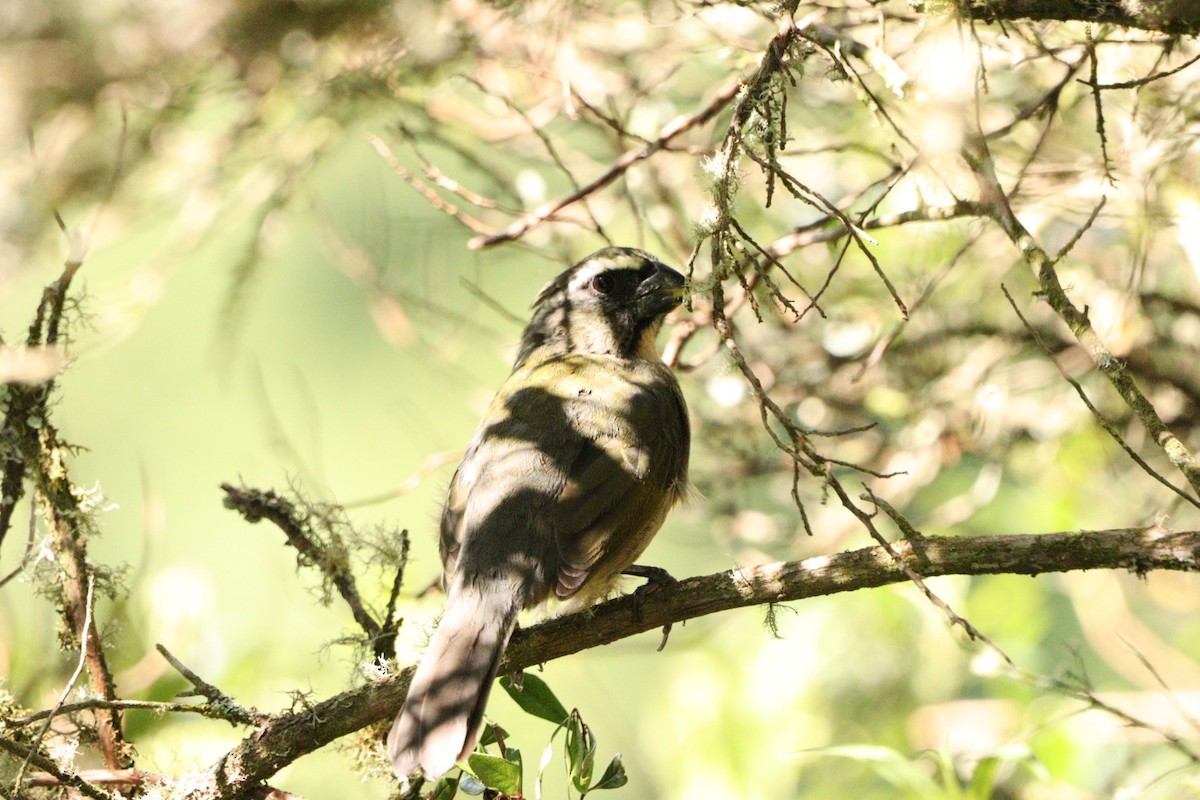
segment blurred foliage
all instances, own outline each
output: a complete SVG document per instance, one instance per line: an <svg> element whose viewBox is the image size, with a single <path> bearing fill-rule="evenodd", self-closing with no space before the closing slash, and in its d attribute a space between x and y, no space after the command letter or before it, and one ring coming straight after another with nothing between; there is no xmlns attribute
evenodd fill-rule
<svg viewBox="0 0 1200 800"><path fill-rule="evenodd" d="M1017 214L1051 254L1071 242L1103 197L1106 204L1057 270L1069 293L1181 441L1200 449L1200 66L1161 76L1197 54L1194 41L1083 23L972 22L896 2L793 6L799 34L754 84L786 12L770 3L174 0L169 2L9 0L0 8L0 333L16 345L71 249L85 249L79 308L68 311L69 361L50 409L95 530L89 555L124 582L96 610L121 697L168 701L187 684L153 649L158 642L241 704L272 711L377 675L348 615L267 526L250 527L221 506L220 482L295 488L315 506L347 505L337 529L368 605L386 606L402 528L414 542L401 599L401 662L418 654L441 602L420 595L438 571L432 521L451 467L508 363L530 299L557 269L607 242L642 246L693 272L694 302L669 328L693 414L695 503L674 513L647 556L678 576L827 553L871 542L824 482L802 475L764 431L759 397L710 325L718 286L746 367L795 426L827 433L810 439L848 487L868 486L924 534L983 535L1163 524L1195 529L1200 514L1132 463L1062 377L1069 374L1136 453L1178 486L1173 466L1046 304L1020 252L996 225L956 204L978 193L959 148L980 127ZM930 585L1017 662L1018 676L959 634L911 585L815 600L787 608L733 613L689 623L656 655L654 636L626 641L545 667L568 719L546 719L550 702L494 695L490 713L525 754L565 747L566 771L539 780L546 797L576 796L592 785L642 797L1174 798L1200 795L1200 769L1161 733L1195 744L1200 706L1200 588L1192 574L942 578ZM0 659L4 709L53 707L79 656L57 648L45 527L23 500L0 555L0 575L18 566L27 535L33 567L0 589ZM242 730L188 715L126 712L139 768L176 776L207 766L241 738ZM393 784L367 736L350 753L321 751L283 770L272 784L308 797L384 797ZM531 793L533 758L473 758L476 778ZM572 192L581 197L505 246L481 251L467 245ZM1039 348L1000 291L1004 284L1055 357ZM74 756L69 724L49 739L68 764ZM714 251L708 237L731 219L740 227ZM3 364L5 381L28 378L35 366ZM741 124L740 156L730 158L728 130ZM595 769L596 743L622 757ZM594 192L587 186L620 162L626 166ZM18 766L2 756L0 781L11 781Z"/></svg>

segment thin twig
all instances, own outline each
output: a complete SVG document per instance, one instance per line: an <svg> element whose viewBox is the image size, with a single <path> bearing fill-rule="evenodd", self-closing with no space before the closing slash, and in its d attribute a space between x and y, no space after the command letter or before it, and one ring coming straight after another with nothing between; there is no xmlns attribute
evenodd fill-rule
<svg viewBox="0 0 1200 800"><path fill-rule="evenodd" d="M519 116L533 134L538 138L550 159L565 177L577 193L581 188L579 182L560 154L553 140L540 125L503 93L492 91L480 81L470 76L461 76L488 96L500 99L508 109ZM613 242L599 221L585 195L580 200L588 219L592 222L594 231L611 246Z"/></svg>
<svg viewBox="0 0 1200 800"><path fill-rule="evenodd" d="M913 301L910 312L915 313L932 297L937 287L954 268L971 248L979 241L981 233L977 232L964 242L943 267L929 280L919 296ZM899 319L890 332L878 340L870 352L862 360L857 371L851 377L851 382L857 382L882 358L884 354L906 330L909 319Z"/></svg>
<svg viewBox="0 0 1200 800"><path fill-rule="evenodd" d="M1070 376L1054 356L1052 350L1042 337L1022 313L1006 286L1001 284L1002 291L1014 312L1062 376L1072 387L1093 416L1101 426L1117 443L1128 456L1147 474L1193 506L1200 508L1200 502L1169 481L1152 467L1134 450L1125 441L1121 434L1103 415L1090 400L1080 383Z"/></svg>
<svg viewBox="0 0 1200 800"><path fill-rule="evenodd" d="M1062 285L1054 268L1054 263L1015 215L995 173L990 152L982 138L974 137L963 151L964 158L971 167L979 186L981 201L989 210L989 215L997 222L1020 252L1038 279L1041 295L1072 332L1101 372L1110 382L1169 459L1183 474L1195 493L1200 497L1200 465L1185 444L1168 428L1152 405L1131 378L1121 361L1114 356L1093 328L1086 314L1075 307Z"/></svg>
<svg viewBox="0 0 1200 800"><path fill-rule="evenodd" d="M924 205L911 209L870 218L858 226L865 230L876 230L922 222L939 222L966 217L981 217L987 215L986 209L976 201L961 200L949 205ZM846 236L848 232L845 227L819 227L835 217L831 215L810 225L805 226L778 238L768 245L767 249L774 258L781 258L796 250L812 244L834 241Z"/></svg>
<svg viewBox="0 0 1200 800"><path fill-rule="evenodd" d="M455 205L445 200L402 165L386 143L374 134L368 133L364 137L393 171L429 202L431 206L456 220L477 235L491 231L485 224L462 211Z"/></svg>
<svg viewBox="0 0 1200 800"><path fill-rule="evenodd" d="M519 238L530 230L555 216L558 212L607 186L636 164L651 157L664 148L674 139L693 128L704 125L719 113L738 93L741 87L741 80L730 82L719 91L706 107L692 114L678 116L661 129L659 136L640 150L627 151L617 158L610 168L596 178L564 196L530 211L500 232L475 237L468 242L470 249L482 249Z"/></svg>
<svg viewBox="0 0 1200 800"><path fill-rule="evenodd" d="M784 186L796 198L819 207L823 207L844 225L845 231L855 243L861 253L865 256L880 279L903 317L907 318L909 311L893 283L884 270L862 234L862 229L852 221L833 203L801 182L776 163L772 163L747 148L742 151L768 173L779 178Z"/></svg>
<svg viewBox="0 0 1200 800"><path fill-rule="evenodd" d="M1165 71L1154 73L1144 78L1123 82L1107 84L1102 84L1095 81L1094 77L1090 80L1079 79L1078 82L1089 86L1097 90L1110 90L1138 88L1178 73L1200 61L1200 55L1197 55L1176 68Z"/></svg>
<svg viewBox="0 0 1200 800"><path fill-rule="evenodd" d="M1056 108L1062 92L1071 79L1082 66L1084 59L1080 59L1073 63L1062 62L1066 68L1064 75L1052 86L1036 100L1020 108L1014 116L1006 123L988 131L984 135L984 139L991 140L1001 138L1008 135L1018 124L1041 114L1045 108L1051 112ZM1045 115L1051 117L1052 112Z"/></svg>
<svg viewBox="0 0 1200 800"><path fill-rule="evenodd" d="M984 634L968 620L957 613L950 605L931 589L920 574L913 568L908 565L892 543L887 541L878 530L868 516L856 514L872 537L900 566L908 578L936 608L942 611L952 624L960 626L967 634L970 639L982 642L1000 657L1010 669L1017 670L1016 664L1008 654L989 637ZM866 496L875 506L883 511L900 529L906 540L912 542L919 542L925 538L909 524L911 523L892 506L867 488ZM835 483L834 490L841 496L841 486ZM849 508L848 498L843 498L843 505Z"/></svg>
<svg viewBox="0 0 1200 800"><path fill-rule="evenodd" d="M478 299L506 321L521 328L527 323L527 319L509 310L489 294L478 284L465 278L460 278L460 283L470 294Z"/></svg>
<svg viewBox="0 0 1200 800"><path fill-rule="evenodd" d="M1107 201L1106 197L1102 196L1100 200L1094 207L1087 220L1075 232L1072 236L1059 250L1052 259L1053 263L1058 263L1068 254L1092 226L1098 217L1099 213L1104 207Z"/></svg>
<svg viewBox="0 0 1200 800"><path fill-rule="evenodd" d="M355 500L345 502L341 506L346 509L359 508L381 503L401 497L417 489L425 480L431 474L442 466L459 460L463 454L462 449L454 449L435 453L429 456L424 463L415 470L412 474L393 489L378 494Z"/></svg>
<svg viewBox="0 0 1200 800"><path fill-rule="evenodd" d="M1176 713L1195 731L1200 732L1200 722L1183 704L1179 702L1176 694L1158 670L1143 653L1130 641L1118 633L1118 638L1133 654L1138 661L1151 675L1175 708Z"/></svg>
<svg viewBox="0 0 1200 800"><path fill-rule="evenodd" d="M1107 181L1111 184L1116 182L1111 170L1111 162L1108 151L1108 144L1102 98L1098 85L1098 60L1096 44L1092 36L1091 25L1087 25L1087 54L1090 67L1090 78L1089 85L1093 87L1092 92L1095 114L1095 130L1098 136L1101 152L1104 175Z"/></svg>
<svg viewBox="0 0 1200 800"><path fill-rule="evenodd" d="M1085 687L1076 686L1063 680L1054 678L1039 677L1034 679L1033 683L1061 692L1120 720L1129 727L1144 730L1162 737L1171 747L1189 759L1193 764L1200 763L1200 754L1178 735L1137 717L1100 698L1096 693Z"/></svg>
<svg viewBox="0 0 1200 800"><path fill-rule="evenodd" d="M40 747L53 721L54 717L60 710L79 679L88 661L88 650L92 637L88 636L91 629L94 598L95 575L89 574L88 579L85 606L85 615L80 633L80 656L73 672L54 706L46 716L45 721L35 737L13 781L14 794L20 797L25 772L33 755Z"/></svg>
<svg viewBox="0 0 1200 800"><path fill-rule="evenodd" d="M29 531L24 552L21 559L11 572L0 580L0 589L21 574L31 559L33 555L37 529L36 523L37 517L37 500L36 494L30 497L30 508ZM4 498L5 502L13 498Z"/></svg>
<svg viewBox="0 0 1200 800"><path fill-rule="evenodd" d="M203 704L180 703L157 701L131 700L107 700L93 698L62 705L55 710L44 710L32 713L25 717L4 720L4 724L12 728L20 728L51 716L95 709L120 710L141 710L154 712L158 714L173 713L192 713L211 718L228 719L228 715L222 712L214 711L214 707Z"/></svg>

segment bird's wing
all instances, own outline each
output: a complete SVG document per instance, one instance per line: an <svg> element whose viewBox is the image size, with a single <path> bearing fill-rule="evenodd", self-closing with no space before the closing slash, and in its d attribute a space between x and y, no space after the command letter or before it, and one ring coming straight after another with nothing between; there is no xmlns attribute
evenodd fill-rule
<svg viewBox="0 0 1200 800"><path fill-rule="evenodd" d="M568 401L553 391L553 373L545 376L535 369L515 372L497 394L451 482L441 521L441 550L446 584L460 570L469 577L495 571L498 565L528 574L531 603L541 601L554 584L555 547L552 524L553 509L585 441L568 419Z"/></svg>
<svg viewBox="0 0 1200 800"><path fill-rule="evenodd" d="M582 440L576 456L568 467L561 492L553 508L554 536L559 558L556 595L562 599L577 593L590 578L605 584L640 554L659 527L683 487L687 456L687 419L673 382L643 382L606 372L599 391L572 397L568 407Z"/></svg>
<svg viewBox="0 0 1200 800"><path fill-rule="evenodd" d="M630 551L626 563L632 560L641 549L639 533L650 520L645 519L647 509L655 517L654 510L645 508L654 503L636 470L639 448L629 441L616 437L599 441L585 441L569 470L563 489L552 510L553 535L558 557L558 574L554 592L560 598L569 597L577 592L607 556L618 558L623 551Z"/></svg>
<svg viewBox="0 0 1200 800"><path fill-rule="evenodd" d="M540 590L530 596L539 599L551 590L562 599L576 594L593 575L605 583L641 553L681 491L687 458L687 419L673 383L638 383L596 363L557 362L517 371L498 394L452 481L443 515L441 549L447 577L460 567L473 574L483 564L523 564Z"/></svg>

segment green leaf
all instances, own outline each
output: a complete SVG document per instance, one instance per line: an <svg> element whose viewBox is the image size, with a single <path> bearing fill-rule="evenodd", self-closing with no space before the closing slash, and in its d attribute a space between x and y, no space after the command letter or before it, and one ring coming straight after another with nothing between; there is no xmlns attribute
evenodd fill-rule
<svg viewBox="0 0 1200 800"><path fill-rule="evenodd" d="M433 800L452 800L459 788L459 780L457 776L453 777L447 776L439 780L436 784L433 790L432 795Z"/></svg>
<svg viewBox="0 0 1200 800"><path fill-rule="evenodd" d="M568 716L568 712L543 679L529 673L525 673L519 683L512 680L511 676L501 677L500 684L525 712L556 724L561 724Z"/></svg>
<svg viewBox="0 0 1200 800"><path fill-rule="evenodd" d="M590 789L596 749L596 739L577 711L572 711L566 723L566 752L570 767L571 780L577 790L584 794Z"/></svg>
<svg viewBox="0 0 1200 800"><path fill-rule="evenodd" d="M932 761L936 769L942 791L942 796L948 800L966 800L967 796L962 786L953 757L945 751L930 751L921 752L920 756Z"/></svg>
<svg viewBox="0 0 1200 800"><path fill-rule="evenodd" d="M468 759L468 764L475 775L487 788L496 790L507 795L519 794L522 790L522 771L520 765L501 757L483 753L472 753Z"/></svg>
<svg viewBox="0 0 1200 800"><path fill-rule="evenodd" d="M626 784L628 780L624 766L620 754L616 754L608 765L600 779L592 788L592 790L600 790L620 788Z"/></svg>
<svg viewBox="0 0 1200 800"><path fill-rule="evenodd" d="M981 759L975 769L967 789L967 796L973 800L990 800L1001 759L995 755Z"/></svg>

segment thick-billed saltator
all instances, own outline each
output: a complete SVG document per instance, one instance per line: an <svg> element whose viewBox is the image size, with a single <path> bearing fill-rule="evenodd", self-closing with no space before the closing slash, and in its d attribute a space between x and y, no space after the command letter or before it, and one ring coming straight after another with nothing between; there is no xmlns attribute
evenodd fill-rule
<svg viewBox="0 0 1200 800"><path fill-rule="evenodd" d="M611 591L618 575L642 553L672 507L686 492L690 437L686 406L677 381L656 350L655 337L666 314L680 303L685 278L641 250L613 247L596 252L558 276L538 296L511 373L492 402L450 484L442 516L440 544L447 608L412 679L406 702L386 740L396 774L403 779L420 767L426 778L438 778L474 749L490 689L519 612L553 598L583 607Z"/></svg>

